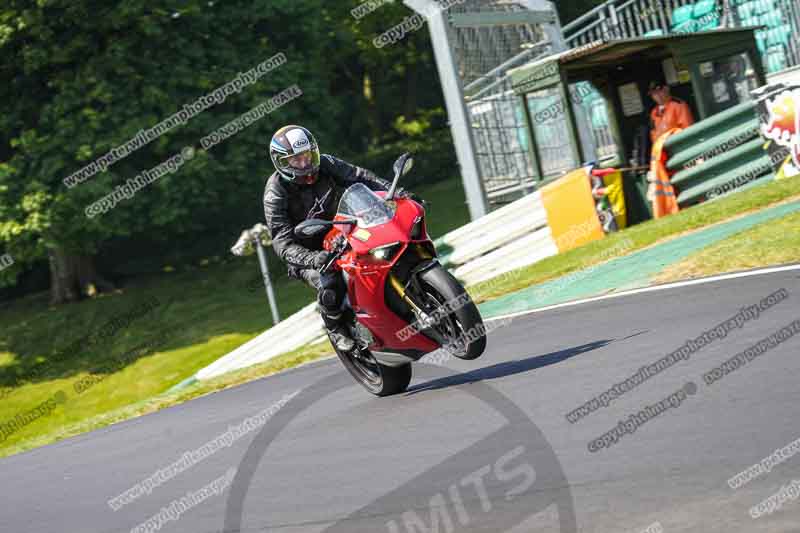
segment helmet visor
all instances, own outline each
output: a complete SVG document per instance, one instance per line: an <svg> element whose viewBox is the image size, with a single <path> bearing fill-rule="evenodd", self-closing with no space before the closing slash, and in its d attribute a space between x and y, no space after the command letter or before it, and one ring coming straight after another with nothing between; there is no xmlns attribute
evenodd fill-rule
<svg viewBox="0 0 800 533"><path fill-rule="evenodd" d="M290 173L296 176L313 173L319 168L320 160L320 154L318 149L314 148L299 153L282 156L277 159L277 163L280 169Z"/></svg>

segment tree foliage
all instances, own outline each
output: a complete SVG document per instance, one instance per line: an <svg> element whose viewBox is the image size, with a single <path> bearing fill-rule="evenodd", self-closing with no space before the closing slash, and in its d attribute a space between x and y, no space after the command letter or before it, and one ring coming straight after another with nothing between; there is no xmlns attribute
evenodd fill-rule
<svg viewBox="0 0 800 533"><path fill-rule="evenodd" d="M0 253L9 252L16 263L0 272L0 287L14 285L22 272L50 265L53 285L62 275L67 290L54 291L54 300L70 300L104 281L92 266L98 257L110 266L132 260L123 251L148 249L157 256L167 245L228 235L227 240L210 244L223 252L240 229L261 219L263 182L272 170L265 149L271 133L285 123L301 123L317 134L324 151L342 154L360 164L384 164L391 156L382 146L400 149L404 138L421 150L430 145L436 173L455 162L451 151L441 146L449 142L441 92L426 26L408 35L399 43L377 49L372 40L413 13L399 1L388 3L358 20L350 12L359 2L325 2L321 0L184 0L177 2L74 0L6 0L0 10L0 67L5 84L0 85ZM66 187L63 179L115 148L278 52L286 54L287 62L243 90L156 139L76 187ZM173 174L165 175L101 216L87 218L84 209L140 173L164 162L188 146L196 147L196 156ZM207 151L200 150L199 139L295 83L304 95ZM109 249L121 254L120 259L108 260Z"/></svg>

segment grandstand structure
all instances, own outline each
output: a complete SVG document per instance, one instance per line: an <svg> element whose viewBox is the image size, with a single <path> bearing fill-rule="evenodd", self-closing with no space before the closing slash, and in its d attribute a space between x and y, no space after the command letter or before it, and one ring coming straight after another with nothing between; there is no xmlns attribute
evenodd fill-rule
<svg viewBox="0 0 800 533"><path fill-rule="evenodd" d="M618 151L604 98L589 84L580 82L569 86L568 91L576 127L584 153L577 154L572 150L563 111L555 120L535 121L535 115L551 113L563 100L565 95L544 91L526 103L514 93L509 72L522 65L550 56L605 41L692 34L723 28L756 27L757 45L767 73L775 73L800 64L800 0L609 0L562 27L553 3L547 0L463 0L459 1L403 0L405 4L424 16L427 20L444 94L455 147L471 217L475 219L489 212L494 206L506 203L538 188L544 176L552 176L574 168L583 161L607 159ZM538 151L534 149L527 124L535 123Z"/></svg>
<svg viewBox="0 0 800 533"><path fill-rule="evenodd" d="M470 213L473 219L488 212L491 204L505 203L535 189L536 180L535 165L525 122L525 109L512 91L507 73L509 69L566 48L556 10L552 2L545 0L463 0L456 2L425 0L404 0L405 4L426 17L437 62Z"/></svg>
<svg viewBox="0 0 800 533"><path fill-rule="evenodd" d="M644 0L610 0L562 27L565 41L572 47L584 45L594 41L698 32L724 27L729 28L758 27L756 39L767 73L772 74L800 64L800 2L795 0Z"/></svg>

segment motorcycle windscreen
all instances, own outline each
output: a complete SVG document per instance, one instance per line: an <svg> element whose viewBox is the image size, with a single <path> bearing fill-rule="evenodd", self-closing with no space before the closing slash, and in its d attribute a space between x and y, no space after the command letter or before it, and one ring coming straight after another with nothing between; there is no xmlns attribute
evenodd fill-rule
<svg viewBox="0 0 800 533"><path fill-rule="evenodd" d="M356 218L358 221L358 227L368 228L384 224L392 220L395 214L394 209L365 185L361 183L356 183L348 188L342 196L338 208L338 214Z"/></svg>

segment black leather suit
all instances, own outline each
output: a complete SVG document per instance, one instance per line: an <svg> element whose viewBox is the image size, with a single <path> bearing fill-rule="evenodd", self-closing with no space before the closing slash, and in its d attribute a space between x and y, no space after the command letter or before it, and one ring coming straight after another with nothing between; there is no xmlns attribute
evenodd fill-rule
<svg viewBox="0 0 800 533"><path fill-rule="evenodd" d="M321 157L318 179L313 185L298 185L284 180L276 171L267 181L263 198L266 223L271 236L273 249L287 265L290 277L302 280L317 290L322 317L327 327L334 328L340 317L339 312L346 290L341 274L334 272L321 275L314 267L314 261L322 249L323 236L307 239L296 237L293 232L295 226L300 222L309 218L332 219L336 212L341 195L350 185L361 182L374 191L389 189L391 183L377 177L374 173L324 153Z"/></svg>

